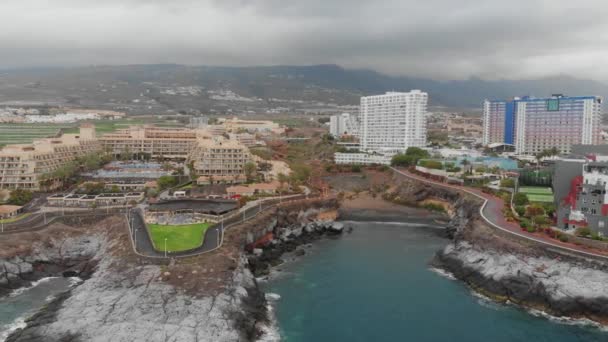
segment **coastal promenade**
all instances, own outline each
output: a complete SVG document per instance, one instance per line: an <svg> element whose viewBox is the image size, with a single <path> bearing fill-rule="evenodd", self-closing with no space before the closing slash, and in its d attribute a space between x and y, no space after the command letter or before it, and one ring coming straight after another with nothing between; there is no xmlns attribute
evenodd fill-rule
<svg viewBox="0 0 608 342"><path fill-rule="evenodd" d="M402 170L391 167L394 172L409 179L453 190L470 194L484 201L479 210L480 216L493 228L508 234L566 252L580 256L589 257L604 261L608 261L608 252L593 249L588 247L560 241L551 238L541 233L534 234L523 231L519 225L513 222L508 222L503 215L504 202L501 198L485 193L478 189L462 186L443 183L427 179L423 177L413 174L406 170Z"/></svg>

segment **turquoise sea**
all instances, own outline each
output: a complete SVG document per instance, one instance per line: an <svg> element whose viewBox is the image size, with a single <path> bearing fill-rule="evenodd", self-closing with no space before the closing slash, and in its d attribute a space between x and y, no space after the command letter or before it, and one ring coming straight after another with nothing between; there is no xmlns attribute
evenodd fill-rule
<svg viewBox="0 0 608 342"><path fill-rule="evenodd" d="M335 240L324 240L315 244L306 256L280 266L276 276L264 285L266 291L279 294L282 298L274 304L274 312L284 341L292 342L421 341L478 341L482 342L543 341L557 342L584 341L608 341L608 333L593 326L555 321L539 315L533 315L516 307L497 304L477 296L461 283L431 270L428 264L435 252L448 243L446 239L439 237L435 229L418 225L375 223L346 223L354 226L354 232Z"/></svg>

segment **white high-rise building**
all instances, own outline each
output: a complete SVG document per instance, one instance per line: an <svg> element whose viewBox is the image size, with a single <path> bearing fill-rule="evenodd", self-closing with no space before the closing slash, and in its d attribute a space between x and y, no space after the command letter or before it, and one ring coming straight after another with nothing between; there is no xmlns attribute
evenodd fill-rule
<svg viewBox="0 0 608 342"><path fill-rule="evenodd" d="M388 92L383 95L370 96L361 98L359 119L360 123L359 135L362 150L367 152L394 153L403 152L409 147L424 147L426 143L426 113L428 98L428 94L419 90L413 90L407 93L397 92Z"/></svg>
<svg viewBox="0 0 608 342"><path fill-rule="evenodd" d="M348 113L344 113L340 115L335 115L330 117L330 134L335 137L339 137L343 135L351 135L356 136L358 132L358 123L356 117Z"/></svg>

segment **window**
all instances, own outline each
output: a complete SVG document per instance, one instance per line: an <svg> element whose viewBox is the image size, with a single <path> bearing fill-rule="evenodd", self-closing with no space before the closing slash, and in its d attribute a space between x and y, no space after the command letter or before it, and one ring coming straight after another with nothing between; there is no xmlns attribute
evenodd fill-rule
<svg viewBox="0 0 608 342"><path fill-rule="evenodd" d="M559 111L559 99L550 99L548 100L547 101L547 111L551 112L552 111Z"/></svg>

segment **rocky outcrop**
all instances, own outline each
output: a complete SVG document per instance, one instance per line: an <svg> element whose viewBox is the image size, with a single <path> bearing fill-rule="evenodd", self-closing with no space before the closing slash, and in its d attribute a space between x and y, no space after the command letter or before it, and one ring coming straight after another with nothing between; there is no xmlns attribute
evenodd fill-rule
<svg viewBox="0 0 608 342"><path fill-rule="evenodd" d="M464 240L450 245L436 255L433 264L452 273L455 277L465 282L475 290L498 301L515 303L525 307L535 308L556 316L564 317L585 318L603 323L608 323L608 267L594 262L517 253L509 253L502 250L489 249L473 245Z"/></svg>
<svg viewBox="0 0 608 342"><path fill-rule="evenodd" d="M314 222L295 224L289 227L275 228L273 235L274 238L270 240L264 240L263 244L256 246L257 248L252 249L252 253L249 257L249 266L255 277L268 275L271 267L276 266L282 263L281 257L285 254L291 252L295 252L299 256L306 254L304 249L298 249L299 246L309 244L326 236L331 237L338 236L344 232L352 230L351 226L346 228L344 223L331 221L312 221Z"/></svg>
<svg viewBox="0 0 608 342"><path fill-rule="evenodd" d="M229 262L236 267L222 271L229 279L223 283L223 287L206 291L203 284L208 284L209 277L217 277L221 273L209 271L220 264L189 264L162 266L134 256L130 247L130 241L122 218L118 217L114 222L99 222L95 228L85 227L71 231L67 238L57 233L57 237L20 249L20 253L2 259L3 265L11 271L5 274L6 284L18 284L13 280L40 276L39 265L60 265L52 275L83 275L83 269L75 260L88 261L88 265L96 265L95 272L89 272L89 279L67 292L60 295L27 320L27 326L12 333L7 340L12 342L57 341L213 341L254 341L263 336L268 326L266 301L247 265L246 259L237 257ZM199 283L196 294L178 283L185 281ZM219 260L227 259L218 254Z"/></svg>
<svg viewBox="0 0 608 342"><path fill-rule="evenodd" d="M265 307L258 305L260 294L255 294L257 288L250 273L244 268L235 273L233 285L225 292L215 296L195 297L182 293L174 287L160 281L163 271L159 266L152 265L135 267L118 262L109 258L105 258L100 262L98 271L87 281L73 290L68 298L61 298L61 305L51 305L28 321L27 328L12 335L8 341L60 341L68 335L77 333L77 340L88 341L251 341L259 336L257 325L265 316Z"/></svg>
<svg viewBox="0 0 608 342"><path fill-rule="evenodd" d="M74 237L58 240L51 240L46 243L35 243L30 253L25 255L13 255L0 259L0 296L5 295L11 291L20 287L29 286L32 282L45 277L58 276L89 278L95 269L96 263L93 259L106 243L105 236L98 234Z"/></svg>

